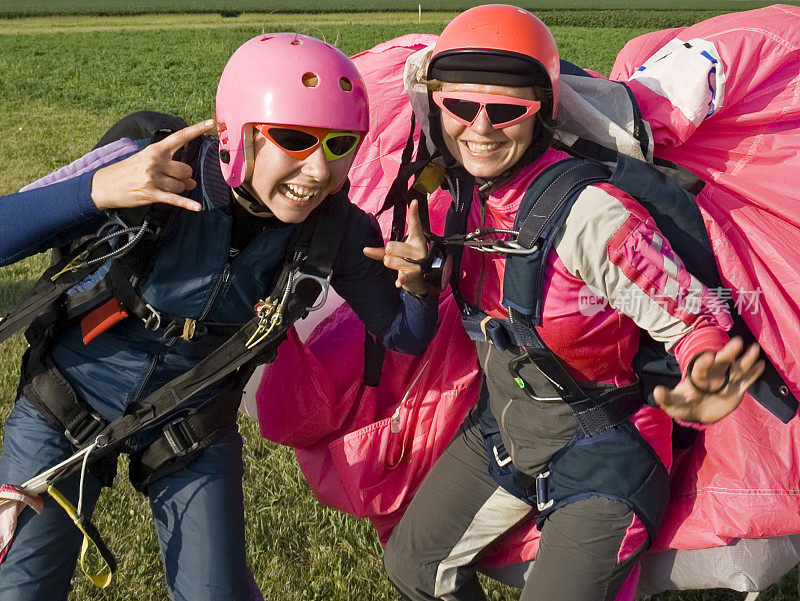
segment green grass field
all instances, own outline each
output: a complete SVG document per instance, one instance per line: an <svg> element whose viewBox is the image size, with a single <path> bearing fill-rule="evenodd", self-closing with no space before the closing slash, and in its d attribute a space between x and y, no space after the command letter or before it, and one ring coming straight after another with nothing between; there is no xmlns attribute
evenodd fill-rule
<svg viewBox="0 0 800 601"><path fill-rule="evenodd" d="M242 42L263 30L289 29L324 37L351 54L410 31L438 33L452 15L444 14L418 22L414 14L360 18L356 15L243 15L227 19L217 15L55 18L0 21L0 193L8 193L85 153L113 121L134 109L153 109L179 114L191 122L212 116L216 79L231 52ZM382 573L379 545L368 523L317 505L297 468L291 451L262 440L253 421L242 417L241 427L245 441L247 528L251 566L267 600L332 601L397 599ZM76 575L73 599L134 601L167 598L147 503L127 484L123 459L115 487L102 495L95 521L121 562L118 577L110 590L100 593ZM578 64L607 74L617 50L631 37L663 25L658 13L641 13L648 26L592 28L556 25L553 29L563 55ZM0 315L8 310L47 262L43 255L0 269ZM19 336L0 347L0 418L4 419L12 405L17 382L17 366L25 345ZM34 13L50 8L114 12L124 6L147 12L156 2L29 1L24 10ZM662 594L659 601L719 601L744 598L742 593L706 591ZM763 601L797 600L796 580L792 575L759 597ZM495 601L515 600L517 592L490 584L490 598ZM185 1L194 11L219 11L221 2ZM250 10L255 3L233 1L224 5ZM0 15L13 13L11 2L1 2ZM575 7L596 7L597 2L574 0ZM755 4L729 1L719 3L728 8ZM446 11L457 3L441 0L436 5ZM312 6L312 2L296 1L293 8ZM633 0L619 4L636 7L645 3ZM374 2L375 7L385 11L388 2Z"/></svg>
<svg viewBox="0 0 800 601"><path fill-rule="evenodd" d="M0 5L0 16L10 17L52 15L117 15L121 14L215 12L230 16L239 13L256 12L326 13L331 11L331 4L323 0L273 0L268 3L255 0L171 0L167 2L156 0L29 0L22 5L14 0L1 0ZM515 4L534 11L551 10L574 10L615 9L629 11L698 10L698 3L691 0L593 0L541 0L534 2L523 0ZM336 10L352 12L384 12L421 11L458 11L483 3L478 0L363 0L341 0L336 3ZM702 6L703 10L722 11L728 12L766 6L773 3L762 0L708 0Z"/></svg>

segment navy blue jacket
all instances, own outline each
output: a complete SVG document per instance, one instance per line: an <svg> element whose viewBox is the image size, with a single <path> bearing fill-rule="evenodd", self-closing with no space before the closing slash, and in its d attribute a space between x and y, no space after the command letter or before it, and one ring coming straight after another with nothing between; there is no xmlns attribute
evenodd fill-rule
<svg viewBox="0 0 800 601"><path fill-rule="evenodd" d="M267 296L284 262L288 241L296 226L267 218L262 231L234 257L230 250L231 212L231 193L220 174L216 142L208 139L200 149L194 176L199 185L190 195L203 206L202 212L179 211L164 239L152 271L140 288L143 298L157 310L205 321L242 324L254 317L254 304ZM143 397L195 365L223 340L211 334L191 342L147 330L139 319L129 318L84 346L78 324L71 324L59 333L51 352L54 362L81 397L107 418L116 418L128 404ZM349 223L333 268L332 285L376 337L389 348L411 354L421 354L436 331L437 304L434 298L423 302L394 288L395 275L381 264L362 255L364 246L381 246L383 241L375 218L350 204ZM104 219L89 198L92 177L97 168L109 162L101 152L80 173L60 182L0 198L0 264L6 264L94 231ZM190 404L198 404L222 384L196 394ZM113 160L120 159L144 144L127 142L129 152L116 152ZM92 285L92 276L79 285Z"/></svg>

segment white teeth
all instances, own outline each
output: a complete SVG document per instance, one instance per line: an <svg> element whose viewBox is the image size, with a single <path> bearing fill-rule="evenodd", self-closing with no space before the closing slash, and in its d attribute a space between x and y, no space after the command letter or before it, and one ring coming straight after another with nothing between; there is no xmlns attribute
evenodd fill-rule
<svg viewBox="0 0 800 601"><path fill-rule="evenodd" d="M481 143L469 141L465 141L466 146L471 152L478 153L486 153L494 151L500 147L500 143Z"/></svg>
<svg viewBox="0 0 800 601"><path fill-rule="evenodd" d="M316 190L295 184L284 184L284 194L289 198L296 201L305 201L312 197L315 194Z"/></svg>

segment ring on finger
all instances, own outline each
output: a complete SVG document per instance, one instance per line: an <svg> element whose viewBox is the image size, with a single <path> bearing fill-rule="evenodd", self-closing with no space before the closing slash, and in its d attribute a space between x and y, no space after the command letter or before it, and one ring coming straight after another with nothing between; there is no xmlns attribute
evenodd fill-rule
<svg viewBox="0 0 800 601"><path fill-rule="evenodd" d="M699 393L709 395L717 394L724 390L729 383L731 378L730 379L731 366L729 365L724 375L722 384L716 389L707 389L702 387L695 383L691 376L695 362L701 355L699 354L694 356L686 368L687 379L694 389Z"/></svg>

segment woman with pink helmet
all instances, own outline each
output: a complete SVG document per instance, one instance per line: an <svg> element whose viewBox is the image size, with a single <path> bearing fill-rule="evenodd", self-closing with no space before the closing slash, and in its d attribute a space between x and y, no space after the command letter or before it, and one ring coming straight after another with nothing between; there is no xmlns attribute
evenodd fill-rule
<svg viewBox="0 0 800 601"><path fill-rule="evenodd" d="M13 313L2 325L25 322L31 347L22 371L19 397L5 426L0 466L0 498L17 502L2 517L15 535L0 547L0 600L66 600L82 537L53 497L29 483L38 475L87 447L88 469L55 480L59 491L88 520L102 488L113 480L118 452L131 454L131 479L150 501L172 600L259 599L245 562L241 444L234 419L242 388L258 360L269 361L293 320L316 308L314 297L330 283L362 319L367 330L386 346L414 355L423 351L435 331L437 304L417 266L403 259L425 257L427 247L413 209L408 240L384 247L375 219L349 203L347 173L370 122L365 86L355 67L343 53L317 38L278 32L250 39L232 55L221 76L217 96L217 137L209 136L214 120L186 127L161 139L145 139L166 117L137 113L106 136L110 141L68 166L0 201L0 223L19 225L0 236L0 264L5 265L52 247L63 247L89 235L90 249L43 279L51 291L65 277L74 280L33 314ZM104 454L116 423L137 418L136 434L115 440L115 452ZM166 414L152 400L167 389L181 401ZM179 394L175 385L191 376L201 381ZM241 353L221 352L234 342ZM119 245L130 229L139 232Z"/></svg>

